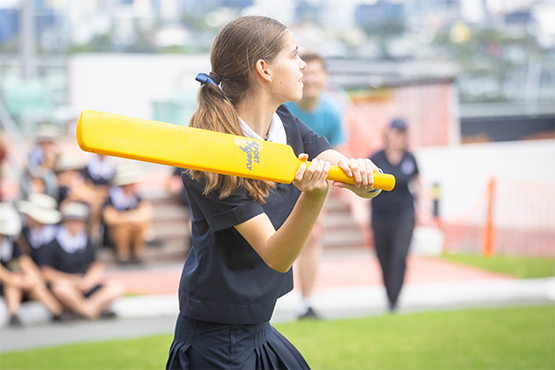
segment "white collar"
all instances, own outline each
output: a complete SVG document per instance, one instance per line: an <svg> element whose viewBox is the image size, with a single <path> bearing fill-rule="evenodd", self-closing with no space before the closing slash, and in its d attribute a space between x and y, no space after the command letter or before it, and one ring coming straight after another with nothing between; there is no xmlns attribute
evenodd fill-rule
<svg viewBox="0 0 555 370"><path fill-rule="evenodd" d="M37 249L53 240L56 234L57 230L57 225L43 225L42 228L30 228L29 233L29 241L32 248Z"/></svg>
<svg viewBox="0 0 555 370"><path fill-rule="evenodd" d="M101 161L99 156L95 156L89 161L87 166L90 174L94 179L99 179L110 180L115 174L116 168L115 163L106 158Z"/></svg>
<svg viewBox="0 0 555 370"><path fill-rule="evenodd" d="M109 193L112 203L114 207L117 211L121 211L133 209L138 205L138 198L134 195L128 195L124 192L122 188L117 186L115 186L110 188Z"/></svg>
<svg viewBox="0 0 555 370"><path fill-rule="evenodd" d="M262 140L266 140L272 142L283 144L287 144L287 138L285 130L283 123L277 113L273 113L272 119L268 133L266 138L264 139L259 135L239 117L240 125L244 135L250 138Z"/></svg>
<svg viewBox="0 0 555 370"><path fill-rule="evenodd" d="M88 240L86 231L74 236L70 234L64 226L60 227L56 238L62 249L68 253L72 254L78 252L78 251L86 248L87 244L87 240Z"/></svg>
<svg viewBox="0 0 555 370"><path fill-rule="evenodd" d="M12 241L9 237L5 236L0 238L0 260L6 263L11 261L11 260L13 256L13 243Z"/></svg>

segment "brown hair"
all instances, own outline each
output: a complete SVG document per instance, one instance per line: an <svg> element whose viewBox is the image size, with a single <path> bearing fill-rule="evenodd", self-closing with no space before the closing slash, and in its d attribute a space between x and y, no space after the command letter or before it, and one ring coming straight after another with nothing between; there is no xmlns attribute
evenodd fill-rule
<svg viewBox="0 0 555 370"><path fill-rule="evenodd" d="M197 128L243 136L235 106L245 98L247 94L257 82L255 71L256 62L260 59L271 62L284 46L286 26L273 19L259 16L244 16L230 22L222 28L216 37L211 50L211 60L212 70L221 82L221 88L227 100L223 99L222 95L217 86L207 83L201 86L198 96L198 106L191 118L189 126ZM262 203L270 190L275 184L259 180L249 179L192 170L188 170L193 179L204 181L205 185L204 192L206 194L214 190L220 191L219 198L225 198L232 194L238 187L242 187L251 197Z"/></svg>
<svg viewBox="0 0 555 370"><path fill-rule="evenodd" d="M301 55L301 59L306 63L316 61L320 62L324 70L327 71L327 66L325 60L319 54L313 53L309 53Z"/></svg>

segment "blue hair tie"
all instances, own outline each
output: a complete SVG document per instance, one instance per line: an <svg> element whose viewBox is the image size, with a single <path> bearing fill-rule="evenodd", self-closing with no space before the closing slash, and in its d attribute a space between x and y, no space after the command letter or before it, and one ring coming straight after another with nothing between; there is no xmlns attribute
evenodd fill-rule
<svg viewBox="0 0 555 370"><path fill-rule="evenodd" d="M201 83L201 86L205 84L209 83L213 85L218 88L224 100L227 100L223 92L220 88L219 85L219 81L212 77L204 73L200 73L196 76L195 80Z"/></svg>

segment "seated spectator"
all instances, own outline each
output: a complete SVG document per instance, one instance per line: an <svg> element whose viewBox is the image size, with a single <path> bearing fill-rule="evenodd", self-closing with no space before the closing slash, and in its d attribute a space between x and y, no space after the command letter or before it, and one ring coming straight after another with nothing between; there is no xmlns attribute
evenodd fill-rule
<svg viewBox="0 0 555 370"><path fill-rule="evenodd" d="M100 212L105 196L96 191L94 187L86 183L81 173L78 163L71 156L61 156L56 166L59 189L59 198L58 200L59 208L63 207L64 203L77 201L87 203L91 210L91 215L89 221L89 235L93 241L100 241Z"/></svg>
<svg viewBox="0 0 555 370"><path fill-rule="evenodd" d="M36 252L42 247L53 239L57 231L57 225L61 219L61 214L57 209L57 203L54 198L45 194L31 193L28 200L18 202L18 209L25 217L25 225L22 231L22 236L19 243L24 253L30 256L36 263Z"/></svg>
<svg viewBox="0 0 555 370"><path fill-rule="evenodd" d="M141 264L144 250L146 233L150 230L152 219L152 207L150 203L141 199L137 192L138 172L130 170L124 170L117 173L114 179L114 186L110 188L108 197L105 202L102 214L109 240L115 248L118 262L122 264L132 263Z"/></svg>
<svg viewBox="0 0 555 370"><path fill-rule="evenodd" d="M36 141L30 152L28 159L28 165L26 170L23 174L20 183L21 197L26 198L32 193L43 193L58 198L58 188L56 176L54 172L54 168L59 156L56 140L58 136L58 132L57 128L51 125L46 124L40 126L37 136Z"/></svg>
<svg viewBox="0 0 555 370"><path fill-rule="evenodd" d="M109 185L113 179L116 173L116 166L115 162L108 157L99 154L95 154L87 164L83 171L83 176L85 180L92 183L96 187L107 189Z"/></svg>
<svg viewBox="0 0 555 370"><path fill-rule="evenodd" d="M39 128L34 146L33 146L29 155L29 161L28 166L33 172L37 169L40 169L44 171L48 170L53 171L59 154L56 142L59 135L59 131L55 126L48 124L42 124Z"/></svg>
<svg viewBox="0 0 555 370"><path fill-rule="evenodd" d="M108 310L109 305L117 298L125 293L123 285L117 282L105 282L103 276L103 265L96 261L95 248L87 234L87 222L89 215L89 209L84 203L76 202L71 202L64 205L62 209L63 220L56 236L52 241L39 250L37 258L46 279L50 284L52 292L67 308L86 318L93 319L101 317L115 317L115 313Z"/></svg>
<svg viewBox="0 0 555 370"><path fill-rule="evenodd" d="M21 175L20 186L20 195L22 199L27 199L31 193L37 193L46 194L56 199L59 197L58 181L55 173L51 171L43 171L39 169L32 170L28 169Z"/></svg>
<svg viewBox="0 0 555 370"><path fill-rule="evenodd" d="M67 155L59 157L56 166L56 172L59 189L59 196L58 200L59 208L61 208L63 202L67 200L68 202L77 201L81 201L87 199L89 195L85 186L85 182L79 170L79 166L75 160L75 159Z"/></svg>
<svg viewBox="0 0 555 370"><path fill-rule="evenodd" d="M0 295L4 296L10 316L9 325L14 326L21 326L21 321L18 315L21 303L26 297L40 301L51 312L53 321L68 321L71 317L48 289L39 269L28 255L22 254L16 241L21 227L20 217L11 205L0 203Z"/></svg>

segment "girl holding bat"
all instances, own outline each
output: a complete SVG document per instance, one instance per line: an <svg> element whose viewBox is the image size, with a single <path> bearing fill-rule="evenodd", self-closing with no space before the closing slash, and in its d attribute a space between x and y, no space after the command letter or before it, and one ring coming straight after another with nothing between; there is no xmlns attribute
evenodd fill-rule
<svg viewBox="0 0 555 370"><path fill-rule="evenodd" d="M347 175L355 177L355 186L334 182L333 186L348 188L363 198L375 197L380 192L373 188L373 174L378 168L368 159L348 159L333 149L326 139L315 134L282 104L301 99L303 86L302 79L305 62L298 57L296 42L287 28L277 21L266 17L248 16L236 19L224 26L215 39L211 52L212 73L197 75L201 85L198 97L198 107L191 119L190 126L220 132L288 144L301 159L311 159L311 165L301 165L292 184L277 184L256 180L189 170L184 171L182 176L192 212L192 247L184 266L179 291L180 310L167 364L167 369L309 369L300 352L269 324L277 299L293 289L292 265L304 248L327 195L329 185L326 179L331 164L339 166ZM256 162L256 148L245 145L244 150L250 161Z"/></svg>

